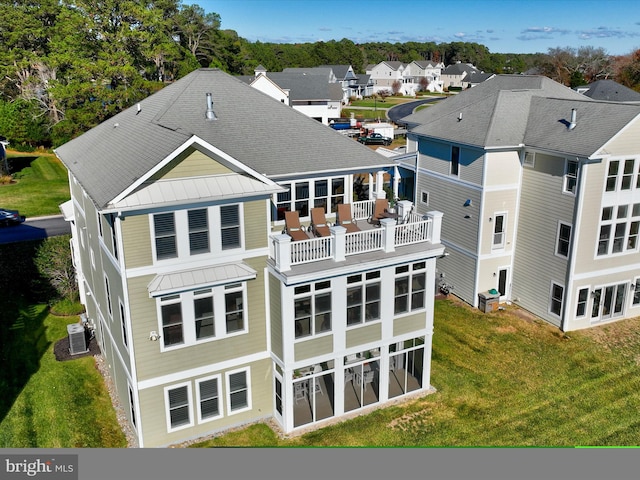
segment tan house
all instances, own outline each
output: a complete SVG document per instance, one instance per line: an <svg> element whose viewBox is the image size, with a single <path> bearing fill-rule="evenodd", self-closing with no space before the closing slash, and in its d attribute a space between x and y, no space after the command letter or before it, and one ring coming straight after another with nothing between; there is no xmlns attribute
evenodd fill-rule
<svg viewBox="0 0 640 480"><path fill-rule="evenodd" d="M199 69L55 150L68 169L72 199L65 207L71 214L74 259L83 303L121 401L141 447L166 446L263 419L274 419L284 432L293 432L379 407L394 399L429 392L436 260L445 250L439 239L442 215L434 210L418 216L404 200L379 211L374 207L385 203L384 183L395 167L388 159L216 69Z"/></svg>
<svg viewBox="0 0 640 480"><path fill-rule="evenodd" d="M575 330L640 315L640 105L592 100L547 78L523 75L499 75L440 103L403 119L411 124L407 153L398 166L415 172L417 212L443 211L442 241L450 255L438 261L438 280L471 305L494 308L501 302L513 302L566 331Z"/></svg>

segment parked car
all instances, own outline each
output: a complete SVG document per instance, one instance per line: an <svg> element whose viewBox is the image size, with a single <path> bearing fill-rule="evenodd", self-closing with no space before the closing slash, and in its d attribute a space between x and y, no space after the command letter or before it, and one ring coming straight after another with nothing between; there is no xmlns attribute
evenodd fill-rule
<svg viewBox="0 0 640 480"><path fill-rule="evenodd" d="M21 216L17 210L9 210L0 208L0 226L5 226L16 225L21 223L25 221L26 217L25 216Z"/></svg>
<svg viewBox="0 0 640 480"><path fill-rule="evenodd" d="M357 140L361 143L368 145L383 145L387 146L392 143L392 139L388 137L384 136L379 133L372 133L367 136L360 136Z"/></svg>

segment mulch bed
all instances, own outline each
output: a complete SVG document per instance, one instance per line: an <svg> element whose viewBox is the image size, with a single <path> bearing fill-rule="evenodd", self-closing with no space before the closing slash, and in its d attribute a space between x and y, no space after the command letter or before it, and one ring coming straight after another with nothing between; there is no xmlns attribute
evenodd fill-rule
<svg viewBox="0 0 640 480"><path fill-rule="evenodd" d="M56 360L60 361L64 361L71 360L88 356L93 356L98 355L101 353L95 337L90 340L88 346L88 351L84 353L81 353L73 355L70 354L69 344L69 340L68 335L57 342L54 347L54 353Z"/></svg>

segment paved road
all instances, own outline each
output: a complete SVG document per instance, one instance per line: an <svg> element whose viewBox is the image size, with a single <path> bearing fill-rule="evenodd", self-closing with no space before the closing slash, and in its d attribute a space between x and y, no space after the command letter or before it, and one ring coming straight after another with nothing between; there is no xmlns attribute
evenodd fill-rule
<svg viewBox="0 0 640 480"><path fill-rule="evenodd" d="M416 108L421 105L441 100L446 97L432 97L432 98L399 104L387 110L387 117L393 122L398 125L404 125L401 119L413 113Z"/></svg>
<svg viewBox="0 0 640 480"><path fill-rule="evenodd" d="M0 244L40 239L71 233L70 224L64 220L61 214L56 216L40 217L28 219L22 224L16 226L0 227Z"/></svg>

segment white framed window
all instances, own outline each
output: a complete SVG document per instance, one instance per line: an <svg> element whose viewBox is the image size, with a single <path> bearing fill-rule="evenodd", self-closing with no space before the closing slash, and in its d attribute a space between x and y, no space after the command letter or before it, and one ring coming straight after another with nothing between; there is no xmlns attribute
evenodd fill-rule
<svg viewBox="0 0 640 480"><path fill-rule="evenodd" d="M551 287L550 298L550 302L549 309L550 313L560 318L562 314L562 308L564 288L561 284L552 283Z"/></svg>
<svg viewBox="0 0 640 480"><path fill-rule="evenodd" d="M620 190L631 190L633 186L633 179L635 171L635 159L626 159L623 164L623 168L621 174Z"/></svg>
<svg viewBox="0 0 640 480"><path fill-rule="evenodd" d="M165 407L167 423L167 431L172 432L193 426L194 422L192 410L192 397L191 386L189 382L170 386L164 388L165 400Z"/></svg>
<svg viewBox="0 0 640 480"><path fill-rule="evenodd" d="M632 190L634 188L640 188L640 172L636 170L638 162L633 158L627 159L618 159L610 160L607 169L607 173L605 185L605 192L626 191Z"/></svg>
<svg viewBox="0 0 640 480"><path fill-rule="evenodd" d="M411 265L407 265L396 267L395 271L394 300L394 314L400 314L422 309L425 307L426 289L426 262L418 262Z"/></svg>
<svg viewBox="0 0 640 480"><path fill-rule="evenodd" d="M524 167L533 168L535 167L535 154L532 152L525 152L525 155L523 161L523 165Z"/></svg>
<svg viewBox="0 0 640 480"><path fill-rule="evenodd" d="M135 430L136 427L137 429L137 425L135 409L135 403L134 398L133 391L130 385L128 383L129 404L130 408L130 412L131 422Z"/></svg>
<svg viewBox="0 0 640 480"><path fill-rule="evenodd" d="M332 327L331 320L332 305L331 281L324 281L299 286L294 288L294 305L295 339L302 338L330 331Z"/></svg>
<svg viewBox="0 0 640 480"><path fill-rule="evenodd" d="M430 195L429 192L425 191L421 191L420 202L425 205L428 206L429 204L429 199Z"/></svg>
<svg viewBox="0 0 640 480"><path fill-rule="evenodd" d="M375 321L381 319L381 276L380 271L374 271L363 274L352 275L347 278L347 326L358 325L367 322Z"/></svg>
<svg viewBox="0 0 640 480"><path fill-rule="evenodd" d="M196 209L187 211L188 220L189 238L189 246L191 255L206 253L210 252L209 237L208 212L207 209Z"/></svg>
<svg viewBox="0 0 640 480"><path fill-rule="evenodd" d="M638 250L638 237L640 226L640 202L632 205L616 205L603 207L601 214L600 225L597 248L597 256L630 252L634 252Z"/></svg>
<svg viewBox="0 0 640 480"><path fill-rule="evenodd" d="M124 305L120 299L119 300L119 306L121 323L122 337L123 343L126 348L128 348L128 340L126 322L125 308Z"/></svg>
<svg viewBox="0 0 640 480"><path fill-rule="evenodd" d="M174 212L170 212L153 215L155 246L156 258L160 260L172 258L176 258L178 255Z"/></svg>
<svg viewBox="0 0 640 480"><path fill-rule="evenodd" d="M109 280L107 276L104 277L105 285L105 290L106 298L108 313L111 319L113 319L113 311L111 293Z"/></svg>
<svg viewBox="0 0 640 480"><path fill-rule="evenodd" d="M281 185L289 190L282 192L275 195L274 200L276 209L275 220L283 221L285 212L290 211L298 211L300 218L309 217L311 208L324 208L325 214L329 214L337 210L337 205L345 202L345 186L347 183L346 177L342 176L338 177L331 177L285 183Z"/></svg>
<svg viewBox="0 0 640 480"><path fill-rule="evenodd" d="M566 159L565 162L565 170L563 184L563 192L573 194L575 195L575 191L577 183L578 165L578 161Z"/></svg>
<svg viewBox="0 0 640 480"><path fill-rule="evenodd" d="M250 371L248 367L247 368L226 373L225 375L227 399L227 409L228 415L239 413L251 409Z"/></svg>
<svg viewBox="0 0 640 480"><path fill-rule="evenodd" d="M196 400L198 407L198 422L201 423L207 422L221 417L223 413L222 409L221 394L222 387L220 374L196 380Z"/></svg>
<svg viewBox="0 0 640 480"><path fill-rule="evenodd" d="M116 229L116 215L112 213L107 215L107 221L110 228L111 238L111 244L114 258L118 259L118 249Z"/></svg>
<svg viewBox="0 0 640 480"><path fill-rule="evenodd" d="M247 333L248 327L246 306L246 282L229 284L189 291L157 298L159 325L161 331L162 351L213 341L235 335Z"/></svg>
<svg viewBox="0 0 640 480"><path fill-rule="evenodd" d="M222 250L241 248L241 225L239 205L234 205L220 206L221 236L221 244Z"/></svg>
<svg viewBox="0 0 640 480"><path fill-rule="evenodd" d="M557 256L567 257L569 252L570 243L572 226L569 224L563 222L559 222L558 227L556 245L556 250L555 252Z"/></svg>
<svg viewBox="0 0 640 480"><path fill-rule="evenodd" d="M576 318L583 317L587 314L587 304L589 296L589 288L583 288L578 291L578 295L576 313Z"/></svg>
<svg viewBox="0 0 640 480"><path fill-rule="evenodd" d="M504 248L505 244L506 230L506 213L496 213L493 220L494 224L493 229L492 245L492 249L497 249Z"/></svg>
<svg viewBox="0 0 640 480"><path fill-rule="evenodd" d="M632 286L633 291L632 304L634 306L640 305L640 277L636 277L633 285Z"/></svg>

